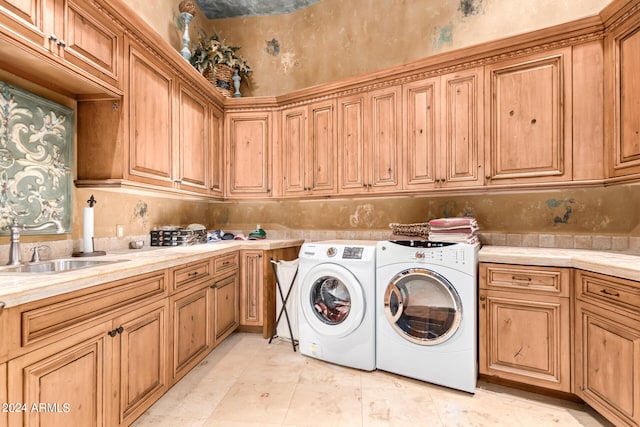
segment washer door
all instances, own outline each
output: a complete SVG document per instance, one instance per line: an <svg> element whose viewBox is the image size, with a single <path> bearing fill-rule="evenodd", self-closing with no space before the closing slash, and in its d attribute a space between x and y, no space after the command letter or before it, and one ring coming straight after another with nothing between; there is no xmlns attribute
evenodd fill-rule
<svg viewBox="0 0 640 427"><path fill-rule="evenodd" d="M356 277L347 269L335 264L320 264L311 269L302 281L299 295L301 308L307 322L315 331L324 336L339 338L347 335L354 331L363 321L366 306L362 287Z"/></svg>
<svg viewBox="0 0 640 427"><path fill-rule="evenodd" d="M420 268L413 268L402 271L394 276L387 286L384 296L384 308L386 317L396 332L413 343L424 345L437 345L447 340L456 333L459 327L462 315L462 307L460 298L456 290L447 279L435 272Z"/></svg>

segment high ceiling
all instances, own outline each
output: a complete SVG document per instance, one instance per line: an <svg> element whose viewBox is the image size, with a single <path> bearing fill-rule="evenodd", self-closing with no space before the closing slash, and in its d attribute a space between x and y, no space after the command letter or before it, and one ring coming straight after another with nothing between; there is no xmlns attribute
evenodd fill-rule
<svg viewBox="0 0 640 427"><path fill-rule="evenodd" d="M218 19L236 17L262 15L284 14L292 12L318 2L320 0L195 0L198 5L208 19Z"/></svg>

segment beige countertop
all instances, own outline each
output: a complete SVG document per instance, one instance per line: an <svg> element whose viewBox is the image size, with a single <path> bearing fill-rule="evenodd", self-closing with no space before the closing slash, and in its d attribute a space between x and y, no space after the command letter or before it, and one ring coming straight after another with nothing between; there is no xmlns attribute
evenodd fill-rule
<svg viewBox="0 0 640 427"><path fill-rule="evenodd" d="M631 254L608 251L602 251L571 249L514 247L507 246L483 246L479 253L479 261L483 262L562 267L570 267L594 272L632 280L640 281L640 256L636 254Z"/></svg>
<svg viewBox="0 0 640 427"><path fill-rule="evenodd" d="M73 258L117 262L64 272L50 273L3 273L0 265L0 301L6 308L37 300L93 286L100 284L195 261L205 258L243 249L269 250L301 245L304 240L271 240L267 239L251 241L222 241L214 243L179 247L148 247L137 250L114 251L102 256L87 258Z"/></svg>

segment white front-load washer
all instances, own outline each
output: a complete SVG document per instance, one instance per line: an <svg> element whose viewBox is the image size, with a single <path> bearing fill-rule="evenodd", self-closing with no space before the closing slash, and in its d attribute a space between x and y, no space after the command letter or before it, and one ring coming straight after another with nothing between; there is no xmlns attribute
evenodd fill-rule
<svg viewBox="0 0 640 427"><path fill-rule="evenodd" d="M376 241L343 241L337 240L308 243L303 244L299 253L298 290L298 308L299 348L301 353L321 360L353 368L370 371L376 369L375 356L375 257Z"/></svg>
<svg viewBox="0 0 640 427"><path fill-rule="evenodd" d="M376 363L378 369L471 393L475 392L477 377L477 293L478 246L466 244L408 240L378 242L376 250L377 285L376 300L377 319L376 352Z"/></svg>

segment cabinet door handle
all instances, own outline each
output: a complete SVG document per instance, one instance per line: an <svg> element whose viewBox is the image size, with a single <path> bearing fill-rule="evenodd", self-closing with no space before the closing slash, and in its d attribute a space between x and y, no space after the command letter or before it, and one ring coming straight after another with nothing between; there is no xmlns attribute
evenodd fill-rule
<svg viewBox="0 0 640 427"><path fill-rule="evenodd" d="M6 304L5 302L1 301L0 302L0 313L2 312Z"/></svg>
<svg viewBox="0 0 640 427"><path fill-rule="evenodd" d="M52 34L47 38L51 41L55 41L53 42L57 41L57 36L56 38L55 34Z"/></svg>
<svg viewBox="0 0 640 427"><path fill-rule="evenodd" d="M123 326L121 326L117 328L116 331L118 334L122 334L122 333L124 330Z"/></svg>
<svg viewBox="0 0 640 427"><path fill-rule="evenodd" d="M108 334L109 336L114 337L118 334L117 330L115 329L108 332Z"/></svg>
<svg viewBox="0 0 640 427"><path fill-rule="evenodd" d="M215 289L217 288L217 284L215 283L210 286L211 289Z"/></svg>
<svg viewBox="0 0 640 427"><path fill-rule="evenodd" d="M601 289L600 292L604 294L609 296L620 297L620 294L617 292L611 292L606 289Z"/></svg>
<svg viewBox="0 0 640 427"><path fill-rule="evenodd" d="M67 47L66 46L66 42L62 41L64 40L59 40L57 43L57 45L63 48Z"/></svg>

